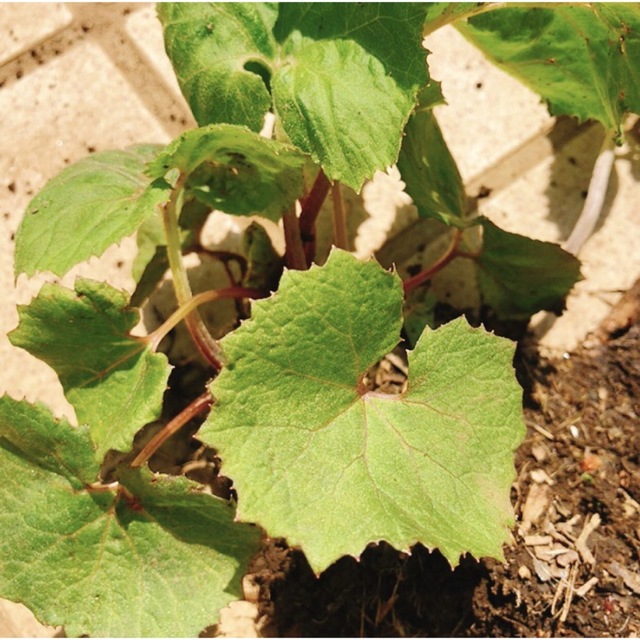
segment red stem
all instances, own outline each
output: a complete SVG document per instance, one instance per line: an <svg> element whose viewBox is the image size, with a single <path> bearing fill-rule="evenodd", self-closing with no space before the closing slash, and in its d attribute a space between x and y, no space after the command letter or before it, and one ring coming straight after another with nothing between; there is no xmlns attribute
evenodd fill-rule
<svg viewBox="0 0 640 640"><path fill-rule="evenodd" d="M192 419L210 408L213 403L213 399L209 392L205 392L191 403L186 408L160 429L138 454L131 463L131 468L139 467L146 463L150 458L167 440Z"/></svg>
<svg viewBox="0 0 640 640"><path fill-rule="evenodd" d="M459 256L458 249L462 234L462 230L455 230L454 234L450 243L443 255L429 268L404 281L403 285L405 296L422 284L430 279L447 265L454 259Z"/></svg>
<svg viewBox="0 0 640 640"><path fill-rule="evenodd" d="M307 264L311 264L315 256L316 236L315 223L323 203L327 197L330 187L330 183L323 171L320 170L314 182L312 189L302 203L302 208L299 223L302 241Z"/></svg>
<svg viewBox="0 0 640 640"><path fill-rule="evenodd" d="M308 269L308 264L302 244L299 221L294 208L292 208L283 214L283 223L285 239L285 258L287 266L291 269L304 270Z"/></svg>

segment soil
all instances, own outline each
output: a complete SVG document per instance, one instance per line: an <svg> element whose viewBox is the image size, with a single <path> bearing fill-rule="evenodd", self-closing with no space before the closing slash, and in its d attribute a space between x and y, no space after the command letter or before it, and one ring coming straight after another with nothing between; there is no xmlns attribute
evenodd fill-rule
<svg viewBox="0 0 640 640"><path fill-rule="evenodd" d="M316 579L300 550L288 548L283 540L267 540L245 579L247 597L257 608L256 631L265 636L475 636L508 637L637 636L640 632L640 320L640 284L635 285L602 326L580 349L556 362L539 361L535 346L523 339L515 362L525 393L525 418L528 434L516 454L517 477L511 492L518 523L511 544L505 548L505 561L464 557L454 570L439 553L417 545L410 555L397 552L386 544L369 545L359 561L345 556ZM371 382L390 391L402 385L403 367L396 354L369 375Z"/></svg>

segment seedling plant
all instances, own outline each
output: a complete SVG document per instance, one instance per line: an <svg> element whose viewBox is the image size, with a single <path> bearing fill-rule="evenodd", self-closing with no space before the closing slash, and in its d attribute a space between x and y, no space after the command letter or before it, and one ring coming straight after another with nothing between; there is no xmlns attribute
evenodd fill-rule
<svg viewBox="0 0 640 640"><path fill-rule="evenodd" d="M524 436L520 391L512 366L515 345L462 317L438 327L431 280L452 262L467 260L487 318L524 321L540 309L557 309L580 275L578 259L558 246L506 232L468 208L462 181L432 111L443 99L439 83L431 79L423 36L451 23L494 62L540 94L552 113L599 121L607 131L588 207L568 248L574 252L595 225L625 114L640 111L640 11L637 5L371 4L167 4L157 6L168 56L198 124L166 146L147 144L90 155L55 176L29 204L16 239L15 274L49 271L58 276L137 231L133 297L102 282L78 278L73 289L47 283L29 305L19 307L19 324L9 339L55 369L78 422L56 419L46 406L0 397L0 596L26 604L43 623L65 626L68 635L189 636L216 622L219 610L241 595L241 579L263 536L282 537L302 550L317 574L344 555L359 556L368 544L383 541L406 553L417 543L440 550L454 566L462 554L500 558L514 520L510 499L514 451ZM404 280L372 259L360 261L349 250L344 192L359 191L375 172L396 164L421 217L433 219L449 237L448 248L433 265ZM151 462L170 436L201 423L196 439L214 449L234 489L221 498L186 476L158 472ZM162 346L163 338L183 322L208 370L208 384L192 389L184 408L171 413L168 388L178 377ZM254 218L244 233L242 252L202 247L200 231L213 210ZM403 392L389 396L371 388L366 371L400 344L407 348L408 378ZM144 337L131 335L142 308L169 271L178 305L164 323ZM183 256L203 251L226 268L229 286L193 294ZM237 317L220 340L201 313L201 304L226 298L237 301ZM318 214L330 202L334 245L328 254L318 244ZM285 255L275 251L264 221L280 224Z"/></svg>

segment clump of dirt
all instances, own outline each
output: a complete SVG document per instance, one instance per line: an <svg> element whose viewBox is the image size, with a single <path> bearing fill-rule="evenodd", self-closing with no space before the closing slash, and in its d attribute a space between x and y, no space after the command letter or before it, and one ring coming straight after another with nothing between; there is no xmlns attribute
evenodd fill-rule
<svg viewBox="0 0 640 640"><path fill-rule="evenodd" d="M369 546L360 559L342 558L316 579L300 551L288 548L283 540L268 540L250 569L261 635L277 636L622 636L640 635L640 358L639 289L634 312L616 310L605 328L584 347L555 363L540 362L520 350L519 373L526 391L525 408L527 436L516 455L517 476L512 495L518 522L511 545L505 548L505 562L465 557L454 571L437 551L430 552L418 544L408 556L384 544ZM382 363L380 371L369 372L368 379L398 392L402 387L402 362L396 354Z"/></svg>

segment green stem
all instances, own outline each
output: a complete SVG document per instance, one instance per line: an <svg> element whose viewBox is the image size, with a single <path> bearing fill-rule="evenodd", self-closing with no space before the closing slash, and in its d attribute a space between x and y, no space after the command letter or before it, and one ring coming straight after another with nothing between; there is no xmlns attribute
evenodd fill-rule
<svg viewBox="0 0 640 640"><path fill-rule="evenodd" d="M181 412L159 430L135 457L131 464L133 468L139 467L146 463L153 454L173 435L192 419L210 408L213 403L213 399L209 392L206 392L198 397Z"/></svg>
<svg viewBox="0 0 640 640"><path fill-rule="evenodd" d="M348 250L348 242L346 222L344 211L344 204L339 183L335 182L332 186L333 223L333 236L335 246L344 250Z"/></svg>
<svg viewBox="0 0 640 640"><path fill-rule="evenodd" d="M177 301L180 307L187 305L193 296L182 257L181 246L178 223L178 218L186 175L182 173L176 183L169 200L162 208L162 217L167 243L167 251L170 268L172 273ZM197 310L193 310L185 319L188 330L194 342L202 354L218 372L222 367L223 357L220 348L207 329Z"/></svg>
<svg viewBox="0 0 640 640"><path fill-rule="evenodd" d="M579 217L569 237L563 246L566 251L577 256L585 242L592 234L601 215L615 158L615 134L607 131L597 158L595 162L585 202Z"/></svg>
<svg viewBox="0 0 640 640"><path fill-rule="evenodd" d="M432 21L428 22L424 27L422 37L426 37L440 28L455 21L463 20L491 11L513 5L511 3L501 2L491 2L469 7L469 11L459 12L455 12L459 3L452 3L444 10L442 14Z"/></svg>
<svg viewBox="0 0 640 640"><path fill-rule="evenodd" d="M168 333L199 306L205 303L224 298L250 298L255 299L269 296L268 292L259 289L240 287L230 287L225 289L205 291L192 297L187 303L181 306L159 327L143 339L151 351L156 351L160 343Z"/></svg>
<svg viewBox="0 0 640 640"><path fill-rule="evenodd" d="M285 239L285 257L287 266L291 269L302 270L306 270L308 265L302 243L298 218L295 212L295 208L293 206L290 210L283 214L283 223Z"/></svg>
<svg viewBox="0 0 640 640"><path fill-rule="evenodd" d="M403 286L405 296L422 284L431 279L437 273L450 263L455 258L460 256L458 250L462 235L462 230L456 229L448 247L441 257L429 268L404 281Z"/></svg>

